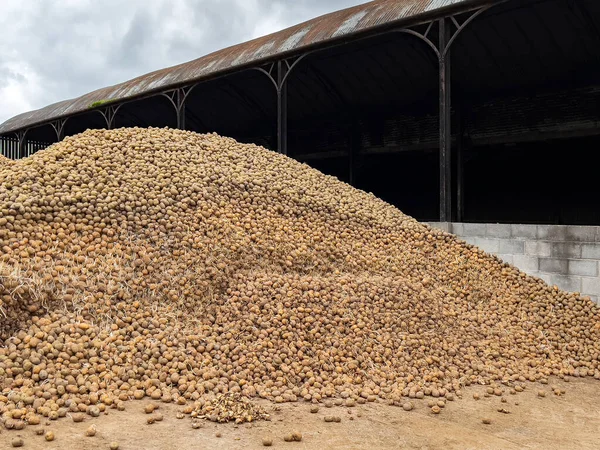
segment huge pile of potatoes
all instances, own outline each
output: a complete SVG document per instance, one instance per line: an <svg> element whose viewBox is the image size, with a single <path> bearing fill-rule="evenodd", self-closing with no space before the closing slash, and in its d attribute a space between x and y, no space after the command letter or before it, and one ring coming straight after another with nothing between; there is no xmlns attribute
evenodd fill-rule
<svg viewBox="0 0 600 450"><path fill-rule="evenodd" d="M381 400L401 406L404 397L453 397L471 383L512 385L554 376L600 376L600 310L589 300L552 288L447 233L426 227L382 201L284 156L213 134L202 135L173 129L130 129L85 131L28 158L0 167L0 411L5 427L13 428L78 411L95 416L128 400L146 398L190 405L188 413L220 394L228 393L278 402L334 400L346 403Z"/></svg>

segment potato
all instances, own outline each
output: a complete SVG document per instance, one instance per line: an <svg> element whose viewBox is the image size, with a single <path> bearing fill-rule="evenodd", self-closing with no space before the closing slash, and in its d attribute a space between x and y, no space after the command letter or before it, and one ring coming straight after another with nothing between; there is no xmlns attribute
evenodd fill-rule
<svg viewBox="0 0 600 450"><path fill-rule="evenodd" d="M463 386L485 385L480 397L522 392L526 381L545 385L550 377L600 377L600 310L588 299L555 289L443 231L421 224L387 203L283 155L222 136L162 128L124 128L112 130L87 130L22 160L0 163L0 407L10 409L3 426L11 430L34 415L60 421L69 413L98 417L112 408L122 410L130 399L178 404L194 420L243 423L271 419L260 400L275 403L304 401L329 407L379 402L404 407L426 396L439 411L448 401L461 400Z"/></svg>

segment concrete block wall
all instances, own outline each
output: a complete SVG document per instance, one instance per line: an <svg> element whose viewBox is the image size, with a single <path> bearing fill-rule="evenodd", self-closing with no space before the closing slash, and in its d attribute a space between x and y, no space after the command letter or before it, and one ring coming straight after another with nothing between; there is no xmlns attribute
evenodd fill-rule
<svg viewBox="0 0 600 450"><path fill-rule="evenodd" d="M600 227L586 226L493 224L447 223L429 223L429 225L451 232L467 242L499 257L504 261L517 267L528 274L541 278L549 284L571 292L578 292L585 296L589 296L592 300L600 305Z"/></svg>

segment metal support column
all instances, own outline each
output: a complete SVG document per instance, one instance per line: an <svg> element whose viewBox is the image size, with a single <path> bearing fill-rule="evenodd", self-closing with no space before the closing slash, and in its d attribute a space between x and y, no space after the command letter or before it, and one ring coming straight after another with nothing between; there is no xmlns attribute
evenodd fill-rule
<svg viewBox="0 0 600 450"><path fill-rule="evenodd" d="M186 125L185 116L186 109L185 107L185 103L187 96L183 89L178 89L177 92L178 116L177 124L177 128L181 130L185 130Z"/></svg>
<svg viewBox="0 0 600 450"><path fill-rule="evenodd" d="M355 186L356 178L356 159L360 151L361 143L361 132L359 123L356 119L352 119L350 124L350 128L348 131L349 140L348 141L348 183L353 186Z"/></svg>
<svg viewBox="0 0 600 450"><path fill-rule="evenodd" d="M196 85L179 88L172 91L158 94L168 99L174 108L176 113L177 128L181 130L185 130L186 126L186 101L188 96L192 90Z"/></svg>
<svg viewBox="0 0 600 450"><path fill-rule="evenodd" d="M394 29L390 31L408 34L422 40L432 49L438 58L439 68L439 190L439 221L446 222L452 220L452 178L451 119L451 47L453 43L469 23L495 5L504 3L508 0L498 0L480 8L475 11L461 23L453 16L437 20L439 29L437 46L429 37L432 28L436 21L432 21L423 33L413 29L405 28Z"/></svg>
<svg viewBox="0 0 600 450"><path fill-rule="evenodd" d="M450 51L448 44L451 37L450 28L447 24L445 18L439 19L439 48L449 50L440 52L439 65L439 153L440 187L440 222L446 222L451 221L452 217L451 160L451 62Z"/></svg>
<svg viewBox="0 0 600 450"><path fill-rule="evenodd" d="M277 66L277 148L278 152L287 155L288 120L287 113L287 83L285 83L286 76L288 69L287 64L283 61L278 61Z"/></svg>
<svg viewBox="0 0 600 450"><path fill-rule="evenodd" d="M22 130L15 133L17 134L18 144L18 157L20 158L24 158L27 156L26 141L25 137L26 137L27 130Z"/></svg>
<svg viewBox="0 0 600 450"><path fill-rule="evenodd" d="M462 108L457 108L457 127L458 125L456 152L456 216L454 220L457 222L462 222L464 214L464 177L463 173L464 168L465 120Z"/></svg>
<svg viewBox="0 0 600 450"><path fill-rule="evenodd" d="M262 67L257 67L251 68L266 75L275 88L277 99L277 152L287 155L288 151L288 144L287 140L288 136L287 80L294 68L305 58L313 52L307 52L295 58L281 60ZM276 76L273 75L275 68L278 70Z"/></svg>

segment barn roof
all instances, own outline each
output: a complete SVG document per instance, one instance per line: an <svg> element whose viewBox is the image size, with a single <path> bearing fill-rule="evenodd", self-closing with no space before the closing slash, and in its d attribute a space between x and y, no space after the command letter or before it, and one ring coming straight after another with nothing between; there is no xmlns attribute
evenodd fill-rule
<svg viewBox="0 0 600 450"><path fill-rule="evenodd" d="M454 9L464 9L484 3L490 3L490 0L377 0L324 15L275 33L224 49L185 63L152 72L113 86L102 88L73 99L62 101L37 110L21 114L10 119L0 125L0 135L90 110L95 102L120 102L190 84L240 70L289 55L297 54L309 49L331 45L357 35L365 34L401 24L410 24L441 15Z"/></svg>

